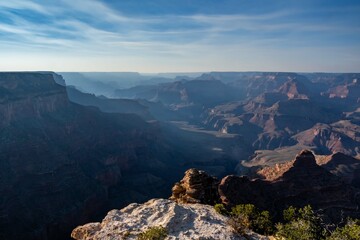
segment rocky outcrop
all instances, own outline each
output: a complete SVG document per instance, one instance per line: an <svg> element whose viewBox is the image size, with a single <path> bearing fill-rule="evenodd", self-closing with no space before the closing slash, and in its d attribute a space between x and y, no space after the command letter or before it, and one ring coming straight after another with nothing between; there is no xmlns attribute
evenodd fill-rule
<svg viewBox="0 0 360 240"><path fill-rule="evenodd" d="M270 181L266 181L258 179L252 180L246 177L230 176L225 177L221 182L219 186L219 192L222 202L229 206L233 206L237 204L251 203L261 208L270 210L278 218L282 210L291 205L299 207L309 204L316 210L320 210L326 215L328 222L338 222L345 216L359 217L360 213L359 209L360 203L358 197L358 191L344 182L338 177L332 174L325 169L316 164L315 158L312 152L305 150L298 154L292 163L292 166L287 166L282 175Z"/></svg>
<svg viewBox="0 0 360 240"><path fill-rule="evenodd" d="M219 198L217 189L219 181L214 177L210 176L205 172L200 170L194 169L190 169L185 172L185 176L180 182L176 183L172 189L172 196L169 198L179 203L194 203L213 204L217 202Z"/></svg>
<svg viewBox="0 0 360 240"><path fill-rule="evenodd" d="M127 239L129 240L136 239L138 234L152 227L162 226L168 231L167 240L184 239L182 240L201 239L206 239L239 240L244 238L234 233L231 228L227 223L228 218L216 212L212 206L197 204L179 204L170 200L160 199L153 199L143 204L138 204L134 203L120 210L113 210L108 213L101 223L91 223L78 227L72 231L71 236L77 240L96 240ZM269 238L253 233L249 232L249 239L267 239Z"/></svg>

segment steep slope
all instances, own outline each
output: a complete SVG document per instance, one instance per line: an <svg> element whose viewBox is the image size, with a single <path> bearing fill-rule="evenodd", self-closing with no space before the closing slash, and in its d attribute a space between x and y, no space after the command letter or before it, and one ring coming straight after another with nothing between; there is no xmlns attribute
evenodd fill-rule
<svg viewBox="0 0 360 240"><path fill-rule="evenodd" d="M30 73L0 73L0 111L2 116L0 134L1 138L0 149L0 192L1 196L0 213L1 239L66 239L71 229L76 225L94 218L114 205L121 206L133 201L143 201L151 197L166 195L168 191L167 183L172 181L173 176L161 174L167 168L166 161L172 160L166 153L167 146L162 143L158 128L145 122L134 114L105 114L93 108L86 108L69 102L65 88L55 83L52 74ZM128 198L122 198L126 192ZM175 168L177 163L171 163Z"/></svg>
<svg viewBox="0 0 360 240"><path fill-rule="evenodd" d="M234 161L221 152L217 152L204 143L210 139L206 136L183 131L177 128L173 129L155 121L147 122L135 114L104 113L93 107L85 107L69 101L66 88L54 82L54 73L0 73L0 112L3 117L0 120L0 193L2 197L0 204L0 239L68 239L71 229L80 224L95 220L110 209L124 206L132 202L142 202L154 197L164 197L169 195L171 186L187 168L199 165L203 165L214 172L224 175L234 168ZM92 100L94 95L84 95ZM108 108L108 112L119 110ZM190 145L197 147L196 152ZM95 103L104 102L97 99ZM214 136L214 141L220 141ZM102 108L107 105L98 105Z"/></svg>

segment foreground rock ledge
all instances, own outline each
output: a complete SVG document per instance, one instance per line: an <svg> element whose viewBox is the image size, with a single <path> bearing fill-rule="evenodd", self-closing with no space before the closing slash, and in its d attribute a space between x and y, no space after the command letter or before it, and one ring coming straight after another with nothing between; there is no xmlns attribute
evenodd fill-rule
<svg viewBox="0 0 360 240"><path fill-rule="evenodd" d="M78 227L72 231L71 237L78 240L103 239L103 240L116 239L136 239L137 235L151 227L156 226L164 226L168 231L168 235L167 239L220 239L224 240L237 239L246 239L233 233L227 223L227 218L217 213L212 206L197 204L179 204L170 200L160 199L153 199L143 204L139 204L133 203L120 210L113 210L108 213L101 223L90 223ZM251 239L268 239L267 237L261 236L254 233L249 233Z"/></svg>

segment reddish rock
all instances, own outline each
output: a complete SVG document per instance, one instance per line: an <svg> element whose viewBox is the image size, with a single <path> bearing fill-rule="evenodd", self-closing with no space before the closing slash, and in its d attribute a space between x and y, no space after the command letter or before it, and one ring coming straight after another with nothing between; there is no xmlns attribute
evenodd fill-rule
<svg viewBox="0 0 360 240"><path fill-rule="evenodd" d="M219 194L223 203L231 207L237 204L251 203L261 208L270 210L275 216L279 217L283 209L291 205L299 207L309 204L316 210L320 210L328 217L327 221L338 222L345 216L359 217L360 213L359 209L360 203L359 199L355 199L359 190L353 188L338 177L332 174L325 169L316 164L314 155L309 150L305 150L296 156L293 165L278 178L272 181L258 180L250 180L244 177L230 176L225 177L221 182L219 186Z"/></svg>
<svg viewBox="0 0 360 240"><path fill-rule="evenodd" d="M219 198L217 190L218 184L219 183L217 179L207 174L206 172L195 169L190 169L185 172L185 176L180 182L176 183L172 189L172 196L169 198L179 203L194 203L213 204L217 202Z"/></svg>

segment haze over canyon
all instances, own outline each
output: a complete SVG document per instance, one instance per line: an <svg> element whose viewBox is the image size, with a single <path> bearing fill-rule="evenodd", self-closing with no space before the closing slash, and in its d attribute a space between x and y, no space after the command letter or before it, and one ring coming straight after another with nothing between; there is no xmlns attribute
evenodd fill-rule
<svg viewBox="0 0 360 240"><path fill-rule="evenodd" d="M194 74L145 76L137 73L68 73L40 72L4 72L0 74L1 96L1 163L0 167L1 217L1 236L5 239L69 239L71 230L80 224L101 219L107 211L135 202L144 202L152 198L168 198L171 194L171 187L179 180L187 169L197 168L219 178L234 174L248 178L227 176L218 187L221 198L205 197L201 202L214 204L222 201L227 204L253 203L274 213L289 205L301 206L311 203L314 208L327 212L329 221L340 221L339 217L345 215L359 217L360 161L360 126L360 74L351 73L345 74L315 73L309 74L279 72L215 72ZM311 150L309 160L291 160L303 149ZM282 205L271 203L276 192ZM133 80L127 84L115 78L128 78ZM323 196L314 196L322 188ZM198 191L209 188L203 185ZM101 77L109 80L100 82Z"/></svg>

